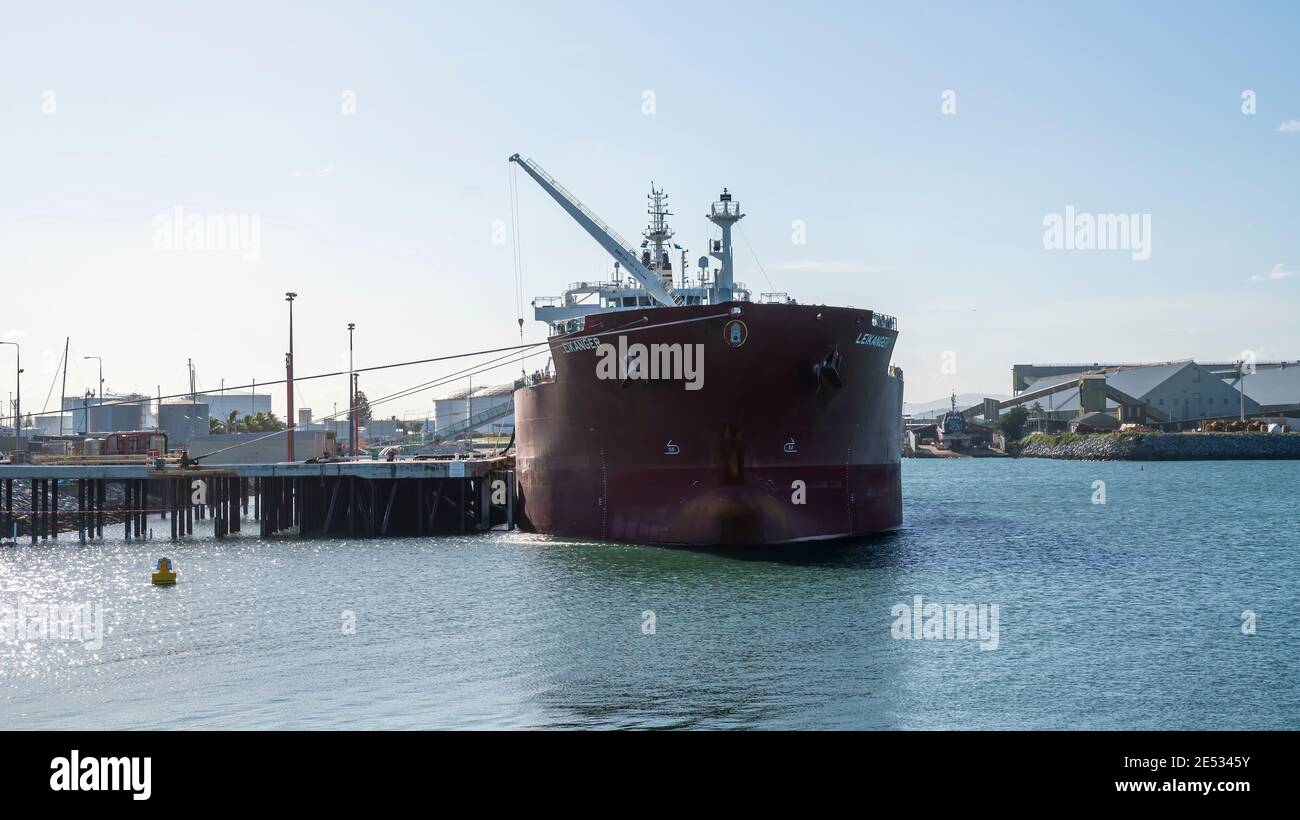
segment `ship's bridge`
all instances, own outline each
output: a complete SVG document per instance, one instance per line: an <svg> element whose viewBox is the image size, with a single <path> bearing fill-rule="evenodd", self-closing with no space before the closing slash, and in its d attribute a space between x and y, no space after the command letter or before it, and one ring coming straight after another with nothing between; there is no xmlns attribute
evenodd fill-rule
<svg viewBox="0 0 1300 820"><path fill-rule="evenodd" d="M626 282L605 281L601 282L572 282L565 290L563 295L558 297L536 297L532 302L536 320L547 322L553 335L573 332L582 328L581 319L591 313L656 308L660 307L643 287L630 280ZM672 292L681 297L680 305L701 305L710 304L711 295L717 291L707 284L699 287L676 288ZM743 283L736 283L732 301L751 302L751 293Z"/></svg>

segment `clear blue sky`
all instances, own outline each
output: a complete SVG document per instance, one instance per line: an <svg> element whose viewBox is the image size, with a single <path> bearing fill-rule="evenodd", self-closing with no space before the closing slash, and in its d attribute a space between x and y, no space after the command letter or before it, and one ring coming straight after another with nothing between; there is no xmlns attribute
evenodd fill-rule
<svg viewBox="0 0 1300 820"><path fill-rule="evenodd" d="M346 322L356 322L359 366L513 343L518 339L510 246L492 243L493 222L510 220L507 155L532 155L625 236L639 234L650 180L669 189L679 239L698 257L708 231L702 213L726 184L749 212L742 226L767 274L739 242L737 275L756 290L783 289L802 301L862 305L899 316L909 401L962 392L1008 392L1012 362L1233 358L1248 348L1263 358L1300 358L1300 121L1299 71L1300 9L1293 3L990 4L536 3L482 4L247 3L180 9L168 4L27 4L9 9L0 37L0 333L25 345L25 409L40 409L66 335L72 336L69 394L94 384L92 355L103 355L109 389L179 392L192 356L203 387L281 376L287 331L282 291L295 290L299 374L346 367ZM523 176L519 181L525 297L559 293L565 283L608 270L603 252ZM1045 250L1043 218L1070 205L1080 212L1151 214L1152 258L1134 262L1128 252ZM261 218L260 258L219 251L158 251L153 245L153 218L178 206L196 214L245 213ZM452 370L434 365L368 377L362 387L373 397ZM323 415L344 399L345 382L302 384L299 400ZM376 409L382 416L428 413L432 392ZM0 349L0 393L12 391L12 353ZM943 91L956 92L956 116L941 113ZM1242 91L1255 92L1257 114L1242 114ZM793 221L806 224L807 244L791 242ZM343 92L355 92L356 114L341 112ZM544 327L528 318L527 339L544 339ZM956 373L942 371L944 351L955 353ZM654 92L654 114L643 114L644 91ZM518 366L483 379L507 381Z"/></svg>

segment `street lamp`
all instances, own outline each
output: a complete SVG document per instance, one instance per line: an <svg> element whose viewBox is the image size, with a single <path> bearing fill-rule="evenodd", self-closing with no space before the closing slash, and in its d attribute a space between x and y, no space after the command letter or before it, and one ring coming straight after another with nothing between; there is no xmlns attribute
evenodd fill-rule
<svg viewBox="0 0 1300 820"><path fill-rule="evenodd" d="M94 395L94 391L86 388L83 398L83 437L88 438L89 428L89 401Z"/></svg>
<svg viewBox="0 0 1300 820"><path fill-rule="evenodd" d="M100 401L102 405L103 393L103 385L104 381L102 373L102 358L98 356L83 356L83 360L95 359L98 363L98 382L99 386L98 397Z"/></svg>
<svg viewBox="0 0 1300 820"><path fill-rule="evenodd" d="M15 450L20 452L23 448L22 443L21 393L21 351L19 343L11 341L0 341L0 344L10 344L16 347L16 392L17 398L14 411L15 429Z"/></svg>
<svg viewBox="0 0 1300 820"><path fill-rule="evenodd" d="M356 455L355 416L355 396L353 372L354 368L353 357L353 332L356 324L350 322L347 326L349 334L349 431L349 449L352 455Z"/></svg>
<svg viewBox="0 0 1300 820"><path fill-rule="evenodd" d="M294 461L294 425L293 380L293 303L298 294L291 292L286 292L285 299L289 304L289 351L286 357L287 387L287 454L289 463Z"/></svg>
<svg viewBox="0 0 1300 820"><path fill-rule="evenodd" d="M102 358L98 356L83 356L83 360L95 359L98 363L98 384L99 386L97 396L98 400L97 404L102 406L103 402L103 389L102 362ZM89 420L87 415L86 426L87 431L89 431Z"/></svg>

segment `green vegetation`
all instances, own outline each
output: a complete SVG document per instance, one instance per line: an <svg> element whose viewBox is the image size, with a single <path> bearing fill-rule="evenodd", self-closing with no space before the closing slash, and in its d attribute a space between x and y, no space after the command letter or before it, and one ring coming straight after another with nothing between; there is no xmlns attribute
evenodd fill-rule
<svg viewBox="0 0 1300 820"><path fill-rule="evenodd" d="M1002 416L995 422L995 427L1003 432L1008 441L1020 440L1023 435L1025 424L1029 417L1029 412L1025 408L1017 406Z"/></svg>
<svg viewBox="0 0 1300 820"><path fill-rule="evenodd" d="M273 413L265 413L259 412L250 416L238 417L238 413L233 410L225 421L217 418L210 418L210 432L214 434L224 434L228 432L239 433L264 433L284 431L287 425Z"/></svg>
<svg viewBox="0 0 1300 820"><path fill-rule="evenodd" d="M372 419L372 411L366 395L363 391L357 389L356 396L356 409L357 423L361 426L368 426Z"/></svg>
<svg viewBox="0 0 1300 820"><path fill-rule="evenodd" d="M1025 446L1032 444L1042 444L1047 446L1056 447L1090 439L1089 434L1067 433L1059 434L1033 433L1018 440L1018 444ZM1092 435L1109 435L1107 434L1090 434Z"/></svg>
<svg viewBox="0 0 1300 820"><path fill-rule="evenodd" d="M396 429L400 432L406 435L416 435L424 432L425 420L423 419L406 420L398 419L395 415L390 417L390 421L394 423Z"/></svg>
<svg viewBox="0 0 1300 820"><path fill-rule="evenodd" d="M1147 431L1133 430L1083 434L1074 432L1058 434L1033 433L1018 440L1018 445L1025 446L1031 444L1042 444L1053 447L1063 446L1078 442L1100 439L1106 439L1114 441L1120 441L1144 435L1158 435Z"/></svg>

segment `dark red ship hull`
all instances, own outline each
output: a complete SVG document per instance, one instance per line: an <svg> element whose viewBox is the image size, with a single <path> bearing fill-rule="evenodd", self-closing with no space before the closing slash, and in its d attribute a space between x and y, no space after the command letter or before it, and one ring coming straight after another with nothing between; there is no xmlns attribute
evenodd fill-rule
<svg viewBox="0 0 1300 820"><path fill-rule="evenodd" d="M850 537L897 528L902 520L900 457L902 380L888 368L896 332L873 324L871 311L806 305L731 303L592 314L582 331L550 340L556 377L515 391L519 519L523 529L573 538L687 545L770 544ZM598 345L617 345L622 335L625 343L695 345L702 358L694 390L686 378L610 378Z"/></svg>

